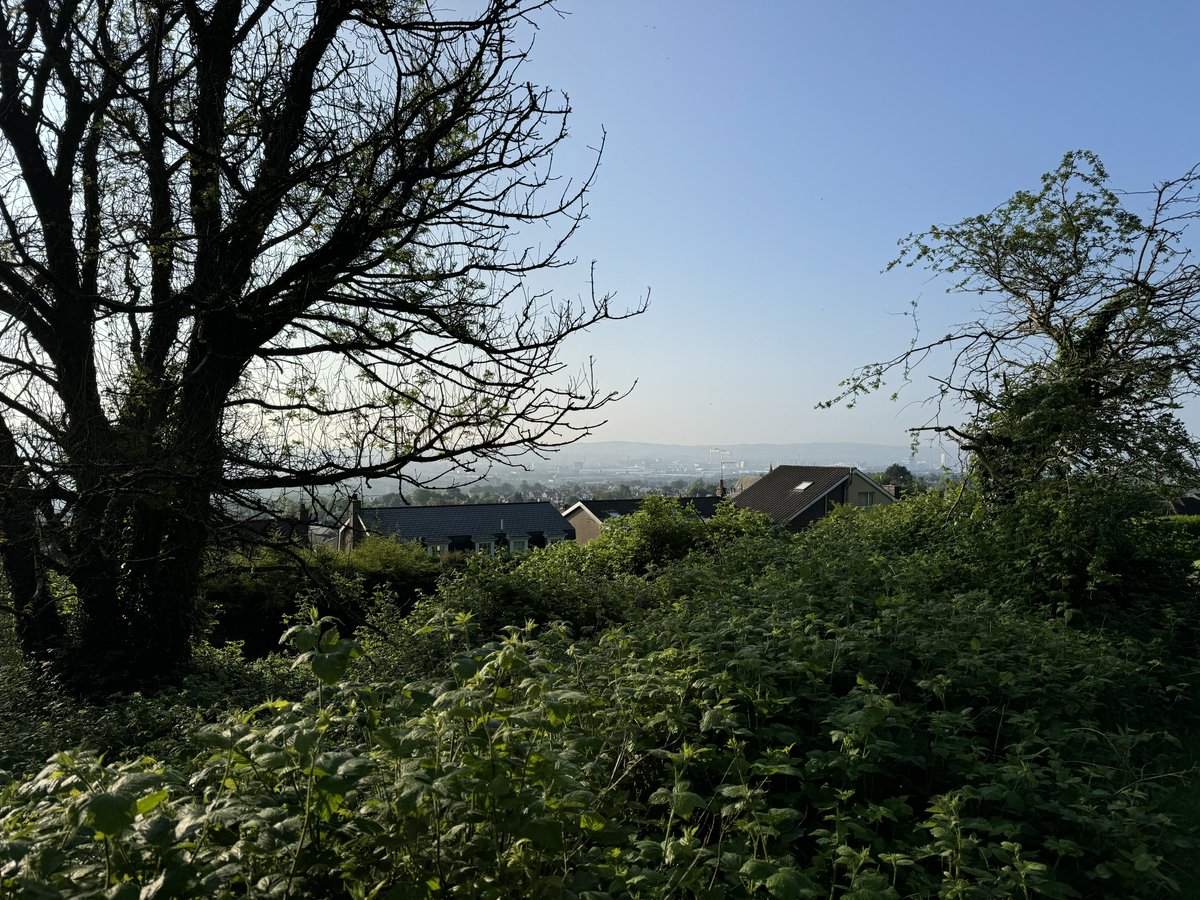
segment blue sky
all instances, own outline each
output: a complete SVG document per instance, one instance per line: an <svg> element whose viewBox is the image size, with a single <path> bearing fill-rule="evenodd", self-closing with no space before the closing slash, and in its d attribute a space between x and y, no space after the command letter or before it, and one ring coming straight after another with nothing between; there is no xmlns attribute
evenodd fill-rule
<svg viewBox="0 0 1200 900"><path fill-rule="evenodd" d="M595 259L598 285L632 304L650 288L652 308L645 316L586 335L567 348L567 359L594 357L605 386L638 385L594 438L706 444L829 441L907 444L906 427L923 422L921 378L894 404L882 396L851 410L813 410L855 366L897 353L910 339L909 303L919 296L924 329L970 317L974 304L913 270L881 274L904 234L988 210L1054 167L1067 150L1084 147L1101 155L1117 189L1143 190L1200 162L1200 126L1194 98L1200 81L1200 4L1185 2L850 2L663 0L576 0L563 3L564 17L544 17L524 76L568 93L573 108L571 149L561 157L568 171L584 172L588 149L607 131L607 145L585 226L569 250L582 265L552 279L564 297L586 291L587 263Z"/></svg>

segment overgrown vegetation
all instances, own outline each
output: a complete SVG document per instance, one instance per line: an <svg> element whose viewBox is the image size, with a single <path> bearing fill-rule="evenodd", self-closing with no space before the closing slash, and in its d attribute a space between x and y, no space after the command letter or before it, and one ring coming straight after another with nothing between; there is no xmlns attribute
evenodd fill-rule
<svg viewBox="0 0 1200 900"><path fill-rule="evenodd" d="M278 650L279 637L288 622L308 606L338 619L345 631L363 625L379 594L385 595L390 606L404 614L423 596L433 593L443 570L451 570L463 564L459 556L435 559L420 545L371 536L345 554L325 545L311 550L294 547L259 548L251 552L230 554L216 561L203 583L202 606L209 624L209 640L216 644L240 643L251 657L259 657Z"/></svg>
<svg viewBox="0 0 1200 900"><path fill-rule="evenodd" d="M774 532L758 517L728 509L704 524L669 503L652 503L587 546L561 545L519 556L472 559L406 612L386 585L376 586L366 624L351 641L314 610L291 629L290 643L308 694L290 693L277 662L258 662L260 696L245 692L199 727L109 752L96 735L48 726L66 741L40 770L9 752L0 851L4 891L22 896L598 897L1159 897L1194 893L1194 772L1196 611L1191 534L1145 509L1135 492L1086 481L1031 491L1010 508L991 509L967 492L932 493L866 512L843 511L797 537ZM188 699L177 694L114 701L103 714L148 719ZM239 665L228 648L220 659L226 679ZM368 572L345 581L361 591Z"/></svg>

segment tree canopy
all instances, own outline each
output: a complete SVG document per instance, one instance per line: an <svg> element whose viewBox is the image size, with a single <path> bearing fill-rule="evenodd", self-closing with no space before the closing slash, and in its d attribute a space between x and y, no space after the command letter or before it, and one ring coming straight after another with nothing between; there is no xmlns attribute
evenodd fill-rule
<svg viewBox="0 0 1200 900"><path fill-rule="evenodd" d="M567 134L567 97L523 81L520 70L536 15L552 10L548 0L491 0L450 14L421 1L71 0L56 4L0 2L0 409L0 548L27 649L62 647L68 633L44 587L48 568L63 570L78 591L84 652L71 655L126 671L157 672L185 657L194 623L189 608L202 555L228 505L253 506L264 489L325 487L345 480L393 476L419 482L413 463L466 468L574 440L618 394L599 389L588 366L573 375L558 353L563 340L589 326L639 311L613 311L608 295L564 303L529 288L528 275L567 263L563 247L583 219L593 172L565 179L553 165Z"/></svg>
<svg viewBox="0 0 1200 900"><path fill-rule="evenodd" d="M1176 415L1179 405L1200 388L1200 272L1191 260L1184 234L1200 199L1200 170L1163 183L1148 194L1148 212L1140 214L1126 205L1145 201L1147 195L1122 196L1109 187L1107 172L1094 153L1077 151L1068 153L1035 191L1020 191L993 211L906 237L892 266L922 266L951 280L950 292L983 298L978 317L930 340L918 332L908 348L893 358L861 368L843 383L842 401L879 388L890 375L908 382L921 363L949 359L945 371L934 376L933 417L913 431L946 435L971 453L981 480L1007 490L1014 484L1081 471L1116 473L1149 481L1185 482L1194 477L1197 446ZM950 415L965 417L966 422L946 422Z"/></svg>

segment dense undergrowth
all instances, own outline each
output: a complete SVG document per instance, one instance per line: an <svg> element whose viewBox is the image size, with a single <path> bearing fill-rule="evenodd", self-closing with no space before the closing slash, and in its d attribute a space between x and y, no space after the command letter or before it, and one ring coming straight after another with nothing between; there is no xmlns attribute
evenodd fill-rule
<svg viewBox="0 0 1200 900"><path fill-rule="evenodd" d="M573 897L1194 897L1196 841L1185 798L1197 796L1187 738L1195 729L1196 607L1192 574L1194 538L1148 513L1137 494L1084 484L1032 493L1004 509L989 509L967 495L930 495L866 513L841 512L797 538L773 532L754 516L728 511L704 524L658 502L585 547L563 545L519 557L472 560L411 606L377 583L353 641L314 612L290 631L297 671L286 677L278 660L237 664L232 650L206 652L226 684L241 691L218 715L200 676L186 692L109 704L104 715L145 718L167 708L174 729L101 757L110 739L51 723L43 729L68 739L35 771L6 736L0 884L16 896ZM29 686L13 693L32 705L39 694Z"/></svg>

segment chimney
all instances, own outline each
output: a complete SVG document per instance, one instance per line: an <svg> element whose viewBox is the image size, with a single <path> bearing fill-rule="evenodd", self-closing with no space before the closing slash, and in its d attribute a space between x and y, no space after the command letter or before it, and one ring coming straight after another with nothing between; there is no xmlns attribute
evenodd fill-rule
<svg viewBox="0 0 1200 900"><path fill-rule="evenodd" d="M726 490L723 478L720 478L716 493L717 498L724 498L726 494Z"/></svg>
<svg viewBox="0 0 1200 900"><path fill-rule="evenodd" d="M353 493L350 498L345 521L341 527L339 537L340 548L344 551L348 552L354 549L361 539L365 537L365 531L361 519L361 502L357 493Z"/></svg>

